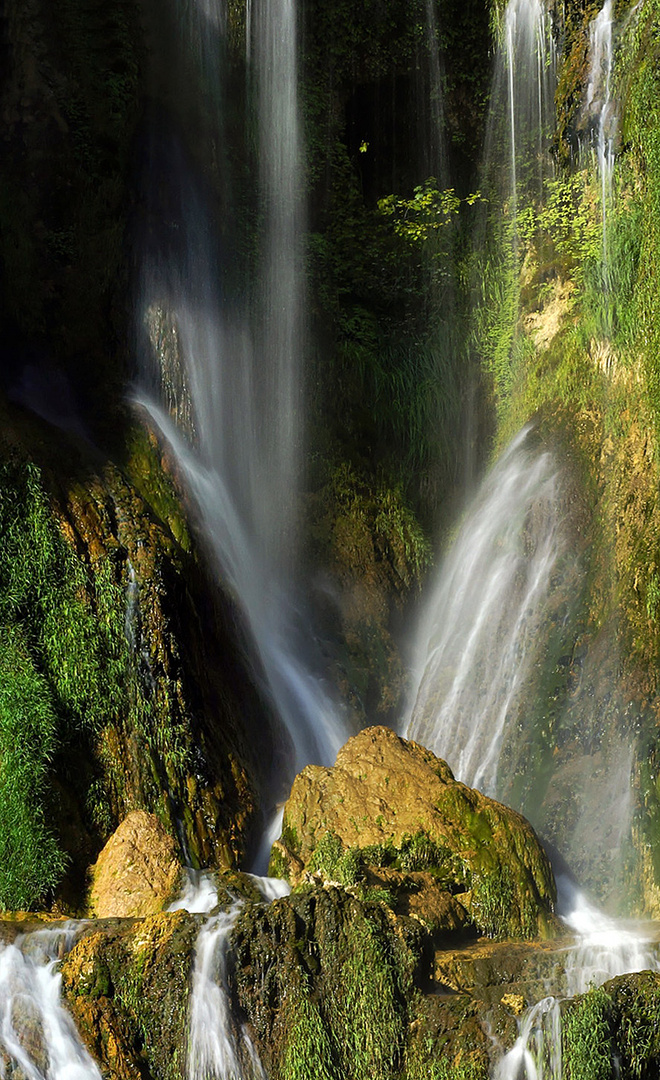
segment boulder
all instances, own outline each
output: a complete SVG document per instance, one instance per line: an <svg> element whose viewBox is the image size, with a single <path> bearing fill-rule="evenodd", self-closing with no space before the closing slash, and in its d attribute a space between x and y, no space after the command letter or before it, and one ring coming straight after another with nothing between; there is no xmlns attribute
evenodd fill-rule
<svg viewBox="0 0 660 1080"><path fill-rule="evenodd" d="M165 905L177 895L182 883L182 868L173 839L154 815L137 809L129 813L105 845L92 869L92 882L89 897L89 913L99 918L120 917L143 917L162 911Z"/></svg>
<svg viewBox="0 0 660 1080"><path fill-rule="evenodd" d="M292 885L305 880L334 881L345 886L368 879L376 868L405 871L405 880L394 883L394 893L400 898L401 892L442 891L454 900L417 901L406 910L424 920L424 910L453 911L448 923L462 924L456 917L456 904L460 904L478 931L492 937L533 938L554 929L555 884L550 864L531 825L521 815L455 780L449 766L428 750L382 726L361 731L340 750L334 768L307 766L296 778L284 810L282 835L272 851L271 870L288 877Z"/></svg>

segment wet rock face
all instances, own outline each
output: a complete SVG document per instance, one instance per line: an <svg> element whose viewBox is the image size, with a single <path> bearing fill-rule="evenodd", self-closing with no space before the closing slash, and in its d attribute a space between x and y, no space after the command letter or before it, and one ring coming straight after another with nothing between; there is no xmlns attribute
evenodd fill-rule
<svg viewBox="0 0 660 1080"><path fill-rule="evenodd" d="M155 915L176 895L181 883L182 870L174 841L154 815L140 810L129 813L102 850L92 870L92 883L89 900L90 912L99 918Z"/></svg>
<svg viewBox="0 0 660 1080"><path fill-rule="evenodd" d="M550 865L531 826L521 815L454 780L449 766L419 745L404 740L387 728L370 728L351 739L339 753L334 769L307 766L296 778L284 814L282 838L274 847L272 867L288 874L292 884L311 877L351 884L379 877L386 889L382 868L406 871L403 880L390 875L389 888L401 899L402 890L417 894L417 901L408 904L408 912L434 923L430 910L443 911L456 930L468 920L458 919L458 904L480 932L496 937L532 938L547 931L551 923L556 890ZM424 902L419 894L436 894L432 902ZM352 865L354 881L347 880ZM425 871L428 877L412 877Z"/></svg>
<svg viewBox="0 0 660 1080"><path fill-rule="evenodd" d="M196 936L199 930L199 919L180 911L172 914L159 914L143 920L96 925L78 941L62 964L62 992L80 1034L105 1075L121 1080L178 1080L185 1075L189 994Z"/></svg>

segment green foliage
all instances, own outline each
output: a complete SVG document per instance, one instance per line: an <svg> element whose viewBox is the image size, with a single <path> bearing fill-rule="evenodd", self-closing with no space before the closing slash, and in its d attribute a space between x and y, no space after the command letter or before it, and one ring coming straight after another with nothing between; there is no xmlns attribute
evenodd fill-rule
<svg viewBox="0 0 660 1080"><path fill-rule="evenodd" d="M562 1024L562 1058L566 1080L610 1080L614 1075L609 1019L612 1003L607 993L599 988L592 988L566 1011Z"/></svg>
<svg viewBox="0 0 660 1080"><path fill-rule="evenodd" d="M283 1011L283 1019L286 1032L286 1038L280 1070L281 1080L308 1080L312 1077L322 1080L341 1080L335 1062L335 1051L332 1039L321 1017L318 1007L310 998L307 989L293 986L286 998Z"/></svg>
<svg viewBox="0 0 660 1080"><path fill-rule="evenodd" d="M326 880L334 881L344 886L353 886L359 883L364 876L360 849L354 847L344 848L341 839L331 831L327 831L314 851L309 863L310 872L320 871Z"/></svg>
<svg viewBox="0 0 660 1080"><path fill-rule="evenodd" d="M170 722L169 687L145 685L125 633L126 599L120 570L107 555L87 566L65 539L46 493L38 467L28 462L12 460L0 464L0 628L4 641L0 765L0 781L4 793L0 829L0 850L22 852L21 859L7 857L0 865L0 905L5 907L34 906L56 885L65 863L51 829L46 826L51 801L51 772L57 754L58 770L66 776L70 754L84 752L90 761L98 734L111 723L120 730L129 717L148 760L157 800L162 797L161 767L169 780L182 773L187 763L187 749L178 727ZM88 793L80 792L95 828L110 828L111 817L102 783L90 770ZM121 792L125 763L114 759L102 763Z"/></svg>
<svg viewBox="0 0 660 1080"><path fill-rule="evenodd" d="M497 938L506 936L512 919L512 906L515 893L513 880L509 868L505 865L499 865L493 869L478 874L473 873L471 878L472 900L471 912L473 920L478 929L488 937Z"/></svg>
<svg viewBox="0 0 660 1080"><path fill-rule="evenodd" d="M398 197L393 194L381 198L378 202L378 210L385 217L391 218L394 232L413 244L425 243L439 230L450 224L453 217L459 213L461 202L454 189L438 190L436 177L430 177L422 184L415 187L413 197L409 199ZM465 200L468 205L472 205L479 199L479 194L472 194Z"/></svg>
<svg viewBox="0 0 660 1080"><path fill-rule="evenodd" d="M398 862L401 869L408 872L422 871L441 866L450 854L449 850L438 844L421 831L413 836L406 836L402 839L398 854Z"/></svg>
<svg viewBox="0 0 660 1080"><path fill-rule="evenodd" d="M33 663L20 628L2 626L0 634L0 909L26 909L40 902L48 890L58 883L65 866L65 859L48 825L44 799L48 772L57 744L57 719L48 685Z"/></svg>
<svg viewBox="0 0 660 1080"><path fill-rule="evenodd" d="M324 492L324 505L329 509L333 520L341 519L346 528L346 541L354 550L344 553L356 564L356 550L365 543L365 532L369 539L370 552L362 551L360 557L362 561L378 555L383 565L387 566L396 588L404 590L420 586L424 574L431 562L431 548L428 538L406 502L400 486L387 482L386 478L380 479L374 489L364 481L353 467L344 461L332 470ZM374 553L371 537L376 548Z"/></svg>
<svg viewBox="0 0 660 1080"><path fill-rule="evenodd" d="M622 1064L621 1075L632 1080L649 1080L657 1075L660 1064L660 990L655 975L644 973L639 976L628 978L624 976L618 983L615 998L616 1011L615 1020L615 1045Z"/></svg>
<svg viewBox="0 0 660 1080"><path fill-rule="evenodd" d="M396 959L389 949L387 941L367 918L361 916L352 922L348 931L344 951L339 959L339 968L328 989L329 1000L328 1017L336 1036L342 1065L341 1075L350 1080L392 1080L400 1057L405 1033L405 1011L400 992L401 975Z"/></svg>
<svg viewBox="0 0 660 1080"><path fill-rule="evenodd" d="M445 1056L434 1056L434 1045L433 1040L428 1040L428 1044L425 1048L425 1053L417 1043L412 1052L408 1054L406 1062L405 1080L488 1080L489 1072L487 1065L480 1061L476 1062L470 1059L455 1061Z"/></svg>

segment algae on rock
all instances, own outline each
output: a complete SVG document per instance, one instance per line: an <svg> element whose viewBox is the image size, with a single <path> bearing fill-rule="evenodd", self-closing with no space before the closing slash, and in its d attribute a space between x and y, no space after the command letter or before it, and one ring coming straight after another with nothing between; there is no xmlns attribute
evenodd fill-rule
<svg viewBox="0 0 660 1080"><path fill-rule="evenodd" d="M292 885L316 873L321 880L333 880L345 851L343 873L357 860L364 866L432 871L428 886L455 895L479 930L491 936L532 937L547 933L552 925L555 885L550 864L531 826L522 816L456 781L447 764L417 744L405 741L388 728L370 728L353 737L339 752L334 769L308 766L296 778L284 810L282 837L274 846L274 865L285 868Z"/></svg>

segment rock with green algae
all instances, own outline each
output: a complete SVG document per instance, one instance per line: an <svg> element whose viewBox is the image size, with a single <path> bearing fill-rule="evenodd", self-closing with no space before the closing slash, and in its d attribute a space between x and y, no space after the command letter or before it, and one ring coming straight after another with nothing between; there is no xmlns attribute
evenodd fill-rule
<svg viewBox="0 0 660 1080"><path fill-rule="evenodd" d="M486 1014L479 999L468 992L438 992L432 978L433 950L431 937L419 921L394 914L386 905L359 899L343 888L329 886L304 889L268 906L250 905L240 914L232 939L232 983L268 1075L283 1080L306 1080L312 1076L340 1080L426 1080L430 1076L458 1075L473 1080L486 1080L489 1074L489 1038L482 1023Z"/></svg>
<svg viewBox="0 0 660 1080"><path fill-rule="evenodd" d="M195 943L200 927L200 919L180 910L171 914L162 913L138 920L116 920L94 924L78 941L62 963L62 993L80 1034L105 1075L122 1080L181 1080L185 1075L189 1002Z"/></svg>
<svg viewBox="0 0 660 1080"><path fill-rule="evenodd" d="M55 893L58 910L80 915L87 871L113 830L133 809L155 812L173 838L182 836L194 865L231 866L244 855L256 811L259 764L248 732L263 722L264 710L233 640L235 613L231 601L218 590L210 594L204 562L188 536L183 546L173 530L187 515L177 484L152 434L134 423L121 467L78 440L7 403L0 394L0 531L3 537L0 577L3 642L9 635L21 662L12 664L5 647L3 685L8 704L0 705L0 750L15 744L10 732L18 701L42 735L27 741L17 762L23 779L12 788L26 812L8 815L8 823L30 822L19 838L29 857L6 859L0 872L0 906L11 909L42 905ZM16 826L5 844L6 823L1 823L0 850L17 851ZM30 685L39 690L40 712L33 708ZM3 768L11 761L3 751Z"/></svg>
<svg viewBox="0 0 660 1080"><path fill-rule="evenodd" d="M550 932L554 927L555 884L550 864L530 824L519 814L455 780L448 765L417 744L406 741L387 728L377 727L360 732L340 750L334 768L307 766L296 779L284 810L282 837L274 846L271 866L295 884L314 876L319 880L337 880L336 873L344 874L347 861L358 862L370 872L379 867L429 872L428 881L416 883L428 891L443 891L463 907L478 930L494 937L530 938Z"/></svg>

